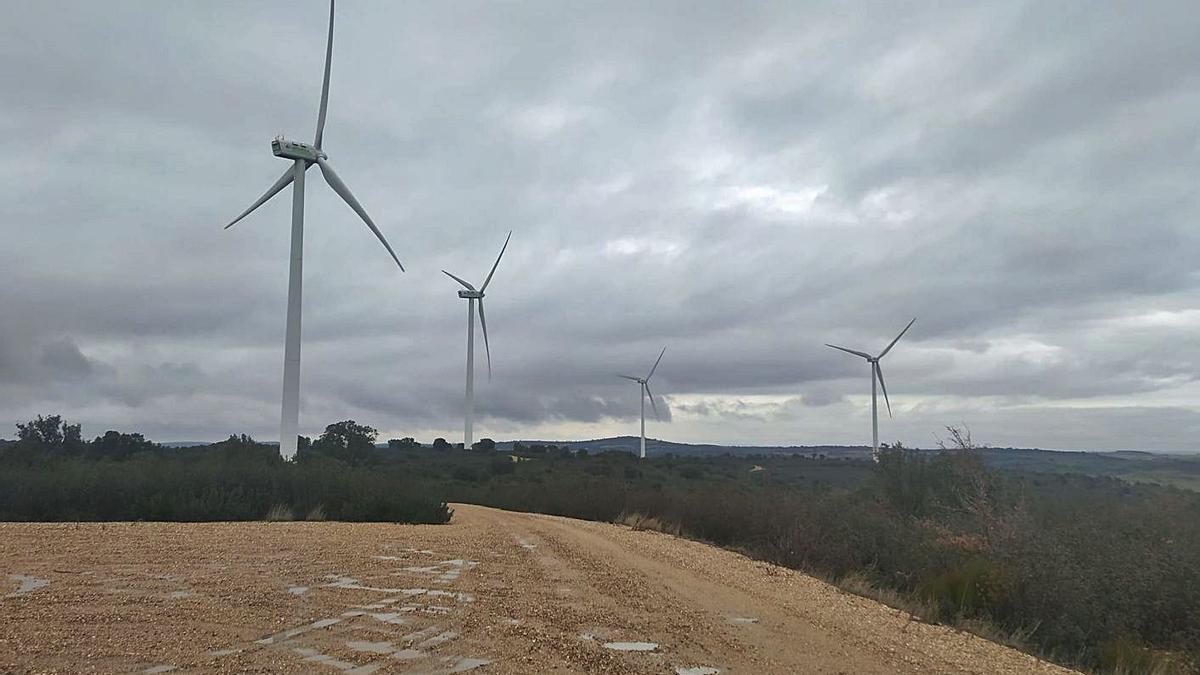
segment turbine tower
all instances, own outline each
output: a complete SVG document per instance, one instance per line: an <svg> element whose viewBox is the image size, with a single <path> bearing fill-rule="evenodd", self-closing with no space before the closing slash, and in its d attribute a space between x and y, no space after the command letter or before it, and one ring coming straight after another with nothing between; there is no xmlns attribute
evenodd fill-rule
<svg viewBox="0 0 1200 675"><path fill-rule="evenodd" d="M872 380L871 394L872 398L872 459L878 462L879 447L876 382L882 390L890 418L892 415L886 387L879 362L893 347L915 322L915 316L894 340L877 356L835 345L826 343L826 346L864 358L870 364Z"/></svg>
<svg viewBox="0 0 1200 675"><path fill-rule="evenodd" d="M465 404L464 439L464 449L469 450L473 443L473 395L474 379L473 375L474 325L475 306L478 300L478 311L484 339L487 356L489 381L491 377L490 348L488 340L483 302L486 289L490 282L507 247L513 231L510 231L494 264L479 290L465 280L445 270L443 272L463 286L464 290L458 290L458 297L468 300L467 358Z"/></svg>
<svg viewBox="0 0 1200 675"><path fill-rule="evenodd" d="M248 208L224 228L230 228L291 184L292 194L291 244L280 440L280 453L286 459L293 457L297 448L300 378L301 317L304 199L305 174L308 168L317 163L326 182L365 223L382 244L403 272L403 266L382 233L329 163L323 148L323 135L328 104L334 21L334 4L331 0L323 81L315 139L312 145L278 136L270 143L275 156L290 160L292 164L269 189Z"/></svg>
<svg viewBox="0 0 1200 675"><path fill-rule="evenodd" d="M640 439L640 450L639 459L646 459L645 410L646 399L649 398L655 418L659 420L659 417L652 393L649 388L648 383L655 371L665 352L666 348L665 346L649 372L644 378L640 378L626 375L617 375L620 377L639 383L641 391Z"/></svg>

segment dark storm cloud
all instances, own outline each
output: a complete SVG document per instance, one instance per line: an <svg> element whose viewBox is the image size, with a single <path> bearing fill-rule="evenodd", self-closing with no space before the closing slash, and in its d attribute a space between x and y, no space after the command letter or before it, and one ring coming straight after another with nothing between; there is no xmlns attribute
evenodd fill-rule
<svg viewBox="0 0 1200 675"><path fill-rule="evenodd" d="M876 352L915 314L919 322L884 365L897 414L887 431L926 445L931 429L967 418L991 436L1029 445L1138 447L1149 425L1157 448L1193 449L1200 295L1198 214L1200 14L1190 3L1067 3L859 7L842 3L440 4L343 3L339 8L327 146L331 161L387 234L410 273L400 274L374 239L312 172L306 204L303 427L310 433L332 419L355 417L389 432L449 433L460 425L466 308L441 268L480 282L510 228L514 239L486 299L496 377L487 384L482 349L477 353L480 424L518 437L629 432L637 422L637 391L613 373L643 374L665 343L669 350L653 383L667 426L652 433L682 440L813 443L862 440L866 365L822 346L825 341ZM85 433L111 426L141 429L160 439L213 438L236 431L275 437L286 285L288 200L284 194L229 231L220 230L282 171L266 144L276 132L308 140L315 124L325 9L315 1L245 6L204 3L24 3L0 27L0 130L6 140L0 178L10 189L0 204L0 419L59 411L85 422Z"/></svg>
<svg viewBox="0 0 1200 675"><path fill-rule="evenodd" d="M76 379L85 377L92 372L93 366L90 360L85 357L74 342L68 338L64 338L47 343L43 346L40 359L40 365L51 372L69 379Z"/></svg>

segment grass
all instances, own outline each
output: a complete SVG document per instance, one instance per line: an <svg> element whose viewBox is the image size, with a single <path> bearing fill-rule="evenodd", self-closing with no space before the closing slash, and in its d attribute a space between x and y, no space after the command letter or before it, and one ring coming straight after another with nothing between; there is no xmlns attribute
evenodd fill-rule
<svg viewBox="0 0 1200 675"><path fill-rule="evenodd" d="M655 531L676 536L683 536L682 529L678 523L668 523L656 517L648 516L641 513L633 512L631 513L622 513L614 522L630 527L634 530L643 531Z"/></svg>
<svg viewBox="0 0 1200 675"><path fill-rule="evenodd" d="M278 503L272 506L265 515L263 519L268 522L283 522L295 520L294 512L289 505Z"/></svg>

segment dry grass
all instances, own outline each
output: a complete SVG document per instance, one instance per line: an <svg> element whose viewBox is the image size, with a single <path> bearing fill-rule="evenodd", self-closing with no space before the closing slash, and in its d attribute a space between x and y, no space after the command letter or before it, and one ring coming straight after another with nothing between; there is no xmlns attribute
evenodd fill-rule
<svg viewBox="0 0 1200 675"><path fill-rule="evenodd" d="M270 522L276 522L291 521L295 520L295 515L291 507L285 504L277 503L270 508L263 520Z"/></svg>
<svg viewBox="0 0 1200 675"><path fill-rule="evenodd" d="M682 531L680 525L676 523L668 523L656 517L647 516L638 512L627 513L623 513L616 518L616 523L625 525L634 530L643 531L647 530L660 532L676 536L682 536Z"/></svg>

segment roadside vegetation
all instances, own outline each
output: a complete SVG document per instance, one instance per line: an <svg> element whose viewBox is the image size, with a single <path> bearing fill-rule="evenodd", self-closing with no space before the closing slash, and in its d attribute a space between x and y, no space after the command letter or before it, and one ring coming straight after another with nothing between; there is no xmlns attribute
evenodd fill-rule
<svg viewBox="0 0 1200 675"><path fill-rule="evenodd" d="M379 472L354 458L374 450L369 443L346 443L347 433L363 433L370 428L333 425L331 431L301 450L295 463L282 461L275 446L260 445L247 436L237 436L209 446L183 449L165 448L146 441L141 434L110 432L89 442L81 440L78 427L51 415L19 426L20 439L0 449L0 521L136 521L336 520L423 523L446 523L450 516L442 487L418 481L413 477Z"/></svg>
<svg viewBox="0 0 1200 675"><path fill-rule="evenodd" d="M377 447L374 429L348 421L330 425L319 439L302 442L295 462L278 460L275 449L242 436L204 447L168 450L136 435L113 432L84 443L77 428L56 417L19 425L19 440L0 449L0 520L366 520L438 523L450 518L446 503L457 501L611 522L695 538L828 579L846 591L874 597L923 619L958 626L1055 661L1103 673L1194 673L1200 660L1200 493L1175 487L1126 482L1113 477L989 469L966 431L952 429L940 452L887 448L878 462L823 458L817 455L637 459L627 453L586 454L552 446L518 444L505 452L486 439L467 452L438 439L434 448L405 438Z"/></svg>

